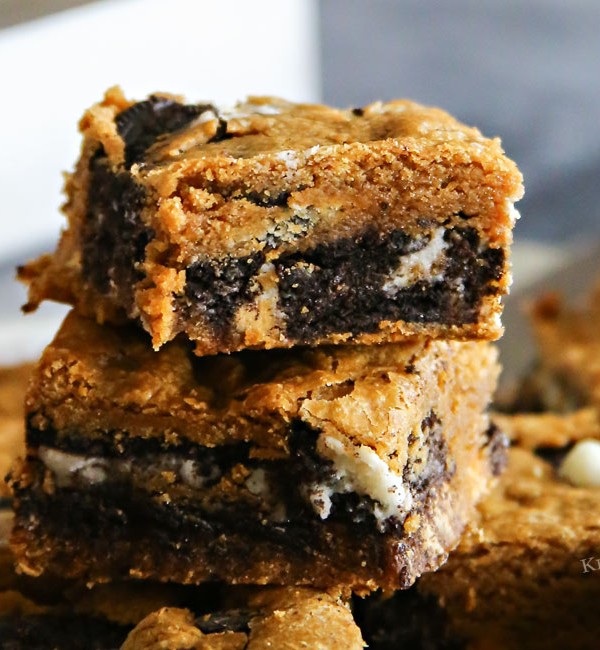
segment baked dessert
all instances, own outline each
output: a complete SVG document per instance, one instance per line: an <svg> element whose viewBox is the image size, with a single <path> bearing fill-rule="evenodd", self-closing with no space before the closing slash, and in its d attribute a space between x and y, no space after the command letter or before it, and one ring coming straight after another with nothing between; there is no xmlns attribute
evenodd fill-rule
<svg viewBox="0 0 600 650"><path fill-rule="evenodd" d="M8 487L4 480L14 460L24 453L24 439L23 406L26 387L32 368L32 364L23 364L18 366L0 368L0 500L9 495Z"/></svg>
<svg viewBox="0 0 600 650"><path fill-rule="evenodd" d="M121 650L177 650L184 648L203 650L250 650L262 648L276 648L280 650L293 650L305 648L361 650L364 646L359 629L354 622L349 608L337 597L307 589L285 588L264 589L251 590L241 598L239 594L233 601L235 605L226 610L197 616L187 609L164 608L148 616L131 632Z"/></svg>
<svg viewBox="0 0 600 650"><path fill-rule="evenodd" d="M584 306L576 307L568 306L558 294L548 294L536 300L530 311L538 351L537 366L526 381L521 400L517 404L517 409L526 406L564 411L586 405L600 409L600 331L598 324L600 317L600 284Z"/></svg>
<svg viewBox="0 0 600 650"><path fill-rule="evenodd" d="M377 346L337 346L196 357L187 341L175 341L154 353L139 329L101 326L72 312L36 367L26 402L28 459L12 476L16 513L13 545L21 570L33 576L50 571L92 583L132 576L194 584L209 580L258 584L307 584L321 588L344 584L362 593L373 588L406 588L423 572L437 568L454 545L505 454L501 439L490 425L486 409L498 375L496 351L489 343L424 340Z"/></svg>
<svg viewBox="0 0 600 650"><path fill-rule="evenodd" d="M444 566L437 572L422 577L416 588L387 600L381 598L359 602L357 616L369 647L374 650L403 647L518 649L527 648L592 650L598 647L600 628L597 611L600 594L600 481L595 488L590 483L577 485L562 477L562 469L568 461L573 443L581 443L584 433L580 430L574 440L565 442L564 433L578 427L590 417L589 413L554 416L558 434L549 425L551 421L532 414L502 418L502 424L518 443L509 450L509 464L498 485L479 507L480 519L465 535ZM587 437L599 446L598 421L590 421ZM545 440L541 434L544 426L548 432ZM600 480L599 463L595 471Z"/></svg>
<svg viewBox="0 0 600 650"><path fill-rule="evenodd" d="M103 101L86 112L79 125L84 138L80 160L66 184L68 225L55 252L21 268L19 277L29 284L29 311L45 298L67 302L102 322L136 318L150 334L156 349L182 332L195 343L198 356L244 349L347 342L374 343L416 336L496 339L501 333L501 297L510 286L509 249L516 212L512 204L522 196L521 176L514 163L505 157L498 140L487 139L442 111L406 101L377 103L350 112L317 105L294 104L275 98L252 98L226 111L206 103L189 105L170 95L154 95L142 102L128 101L118 89L109 89Z"/></svg>

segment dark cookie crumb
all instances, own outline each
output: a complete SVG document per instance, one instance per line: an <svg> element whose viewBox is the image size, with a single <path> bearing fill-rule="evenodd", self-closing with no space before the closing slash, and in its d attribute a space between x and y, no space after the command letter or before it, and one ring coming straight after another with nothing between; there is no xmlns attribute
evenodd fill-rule
<svg viewBox="0 0 600 650"><path fill-rule="evenodd" d="M128 170L134 163L142 161L145 152L162 135L175 132L184 127L201 114L209 110L216 114L216 109L210 104L186 105L163 97L151 96L149 99L135 104L118 114L115 120L119 134L125 142L125 165Z"/></svg>
<svg viewBox="0 0 600 650"><path fill-rule="evenodd" d="M90 161L90 183L88 207L82 230L82 272L84 279L102 294L115 294L121 307L127 310L133 302L133 285L143 277L138 265L143 260L146 246L154 233L143 225L140 215L144 203L145 193L126 172L114 173L109 169L105 158L100 150Z"/></svg>
<svg viewBox="0 0 600 650"><path fill-rule="evenodd" d="M264 254L256 253L249 256L238 258L230 257L220 261L214 260L199 261L187 268L185 293L192 312L201 315L218 332L224 336L228 329L237 308L251 298L251 281L264 261Z"/></svg>
<svg viewBox="0 0 600 650"><path fill-rule="evenodd" d="M477 322L480 299L494 290L487 283L500 278L504 264L504 252L500 249L486 249L480 252L480 238L473 228L459 228L446 231L445 239L449 244L443 280L420 281L389 296L383 289L387 277L397 266L403 256L418 250L428 243L427 239L417 242L401 231L395 231L386 236L372 230L359 238L346 238L327 245L320 245L309 251L282 257L276 263L280 284L280 308L286 314L287 336L304 343L334 333L349 332L353 334L377 331L382 321L435 322L450 325ZM304 269L310 264L310 274Z"/></svg>
<svg viewBox="0 0 600 650"><path fill-rule="evenodd" d="M250 628L249 625L252 618L258 615L257 611L245 609L234 609L224 612L212 613L196 618L195 625L205 634L211 634L225 632L249 632Z"/></svg>
<svg viewBox="0 0 600 650"><path fill-rule="evenodd" d="M305 491L311 485L326 485L335 479L335 470L332 463L318 454L315 447L320 432L299 421L291 423L289 438L290 458L276 461L261 461L250 458L250 445L242 443L212 448L190 443L173 446L157 439L145 439L121 435L111 444L113 437L106 435L101 442L72 434L59 440L50 426L41 431L32 426L30 417L27 433L28 446L33 447L42 445L54 448L59 442L61 451L110 460L111 458L136 459L139 467L151 466L158 455L168 453L170 458L195 461L197 474L207 478L204 487L208 488L239 463L250 469L263 469L274 499L285 506L285 521L264 525L264 514L258 509L234 503L206 511L203 505L171 503L169 507L151 511L149 519L159 518L165 526L179 528L182 521L195 526L224 529L257 528L259 536L287 534L294 528L320 521ZM431 487L438 481L449 480L453 469L448 467L448 449L442 434L440 419L433 413L423 422L428 452L426 464L414 477L405 469L405 476L422 508L426 508ZM107 510L122 511L118 521L123 524L140 516L149 507L143 503L149 497L132 495L128 477L115 470L112 480L96 485L78 485L78 477L73 475L73 489L78 490L70 498L82 499L97 498L105 501ZM331 494L331 510L328 519L333 522L364 526L366 530L401 534L404 519L390 516L381 526L375 519L375 501L369 496L349 492ZM84 504L71 509L76 512L86 508ZM95 526L92 507L90 525ZM293 533L301 540L303 534Z"/></svg>

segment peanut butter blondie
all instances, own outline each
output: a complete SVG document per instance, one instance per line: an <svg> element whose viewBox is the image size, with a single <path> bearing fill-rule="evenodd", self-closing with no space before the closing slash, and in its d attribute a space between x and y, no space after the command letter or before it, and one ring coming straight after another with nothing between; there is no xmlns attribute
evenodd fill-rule
<svg viewBox="0 0 600 650"><path fill-rule="evenodd" d="M81 158L66 185L68 225L55 252L21 268L20 277L29 284L29 310L46 298L67 302L102 322L136 318L150 334L156 349L182 332L195 343L198 356L250 348L271 348L348 342L372 343L398 340L412 335L493 339L501 335L501 299L510 284L509 251L516 212L512 204L522 196L521 176L513 162L506 158L497 139L487 139L442 111L401 100L349 110L293 103L274 98L252 98L226 111L208 103L186 104L175 96L156 94L141 102L128 101L118 89L109 89L103 101L86 112L80 123L83 139Z"/></svg>
<svg viewBox="0 0 600 650"><path fill-rule="evenodd" d="M196 357L188 341L177 340L154 353L139 329L101 326L72 312L37 365L27 398L27 460L12 476L17 518L12 542L21 570L34 576L49 571L94 583L131 576L192 584L214 579L234 583L311 585L322 589L342 584L363 592L379 587L406 588L422 573L437 568L457 541L475 506L502 462L504 449L485 411L496 383L498 368L496 351L490 343L425 340L375 346L329 346Z"/></svg>
<svg viewBox="0 0 600 650"><path fill-rule="evenodd" d="M424 576L413 590L385 599L359 602L357 616L371 650L386 650L399 647L421 647L458 650L464 648L519 650L523 648L596 650L600 636L600 622L597 617L600 587L600 461L596 465L596 486L578 481L575 474L565 478L564 469L583 438L600 449L599 420L588 411L561 416L523 415L499 418L513 440L508 466L497 487L479 504L479 519L467 532L444 566L437 572ZM564 438L568 431L576 432L571 441ZM589 429L580 430L586 421Z"/></svg>

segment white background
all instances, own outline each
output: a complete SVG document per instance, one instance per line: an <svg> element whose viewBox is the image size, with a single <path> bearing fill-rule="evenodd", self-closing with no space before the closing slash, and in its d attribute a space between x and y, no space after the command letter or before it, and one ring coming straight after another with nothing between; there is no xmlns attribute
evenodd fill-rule
<svg viewBox="0 0 600 650"><path fill-rule="evenodd" d="M61 202L62 171L71 169L78 153L80 140L75 127L85 108L100 99L105 89L119 83L129 97L137 99L159 90L184 94L192 101L207 99L228 104L248 94L276 94L294 100L317 100L318 92L316 2L303 0L105 0L0 31L0 123L2 127L0 165L2 232L0 239L0 258L15 258L17 251L32 251L55 240L62 222L58 209Z"/></svg>

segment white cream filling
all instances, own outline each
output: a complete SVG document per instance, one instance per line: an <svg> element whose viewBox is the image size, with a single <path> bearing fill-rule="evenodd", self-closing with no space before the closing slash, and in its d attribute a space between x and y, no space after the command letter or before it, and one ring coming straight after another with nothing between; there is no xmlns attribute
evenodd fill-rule
<svg viewBox="0 0 600 650"><path fill-rule="evenodd" d="M285 151L278 152L275 156L276 159L285 162L286 168L291 171L296 171L299 165L300 165L300 161L298 157L298 152L294 150L283 150Z"/></svg>
<svg viewBox="0 0 600 650"><path fill-rule="evenodd" d="M39 456L43 463L54 475L58 487L70 487L77 481L90 485L98 484L112 480L120 475L130 475L135 471L131 460L125 459L88 456L80 455L42 446L39 450ZM149 476L167 471L176 472L184 483L194 489L201 489L207 481L217 479L220 470L215 466L211 467L208 474L203 474L197 460L183 459L173 454L165 453L145 465L138 461L136 468L139 472Z"/></svg>
<svg viewBox="0 0 600 650"><path fill-rule="evenodd" d="M401 518L412 508L413 498L408 486L404 485L402 475L393 472L374 450L364 445L345 444L329 435L321 438L321 454L333 463L334 476L321 483L306 486L304 492L316 513L323 521L331 515L333 495L353 493L371 498L374 503L372 511L379 529L383 531L386 520L393 516ZM39 458L53 474L58 487L71 487L79 483L86 485L95 485L114 480L120 476L130 476L138 471L142 477L167 471L176 472L182 481L193 489L201 489L209 479L217 478L220 470L215 465L209 469L209 476L201 473L199 464L194 460L180 458L173 454L163 454L145 466L134 465L131 460L80 455L42 446L39 450ZM252 470L246 481L247 490L270 504L268 520L278 522L286 521L285 503L275 502L269 483L267 473L262 467Z"/></svg>
<svg viewBox="0 0 600 650"><path fill-rule="evenodd" d="M39 452L39 456L48 469L52 472L59 487L63 487L71 485L75 477L82 479L87 483L92 484L103 483L107 478L108 463L105 459L94 457L88 457L76 454L69 453L46 447L40 447Z"/></svg>
<svg viewBox="0 0 600 650"><path fill-rule="evenodd" d="M391 273L383 288L386 293L393 294L411 284L417 279L425 279L433 281L442 279L442 274L433 272L439 266L445 256L444 253L449 244L444 239L445 228L438 228L434 232L428 244L419 251L402 256L399 264L395 271Z"/></svg>
<svg viewBox="0 0 600 650"><path fill-rule="evenodd" d="M332 462L335 472L333 479L325 483L311 486L309 498L316 512L323 519L329 518L331 510L331 500L333 495L354 492L360 495L370 497L375 502L373 513L379 528L382 529L386 520L393 516L402 517L411 509L413 501L411 492L404 483L402 476L392 471L373 449L364 445L345 445L339 440L330 436L324 436L321 440L321 453Z"/></svg>
<svg viewBox="0 0 600 650"><path fill-rule="evenodd" d="M287 519L286 507L283 502L274 500L274 496L269 484L267 473L264 468L256 468L251 471L245 482L247 488L252 494L261 498L265 503L269 504L269 512L267 517L268 521L279 523L285 522Z"/></svg>

